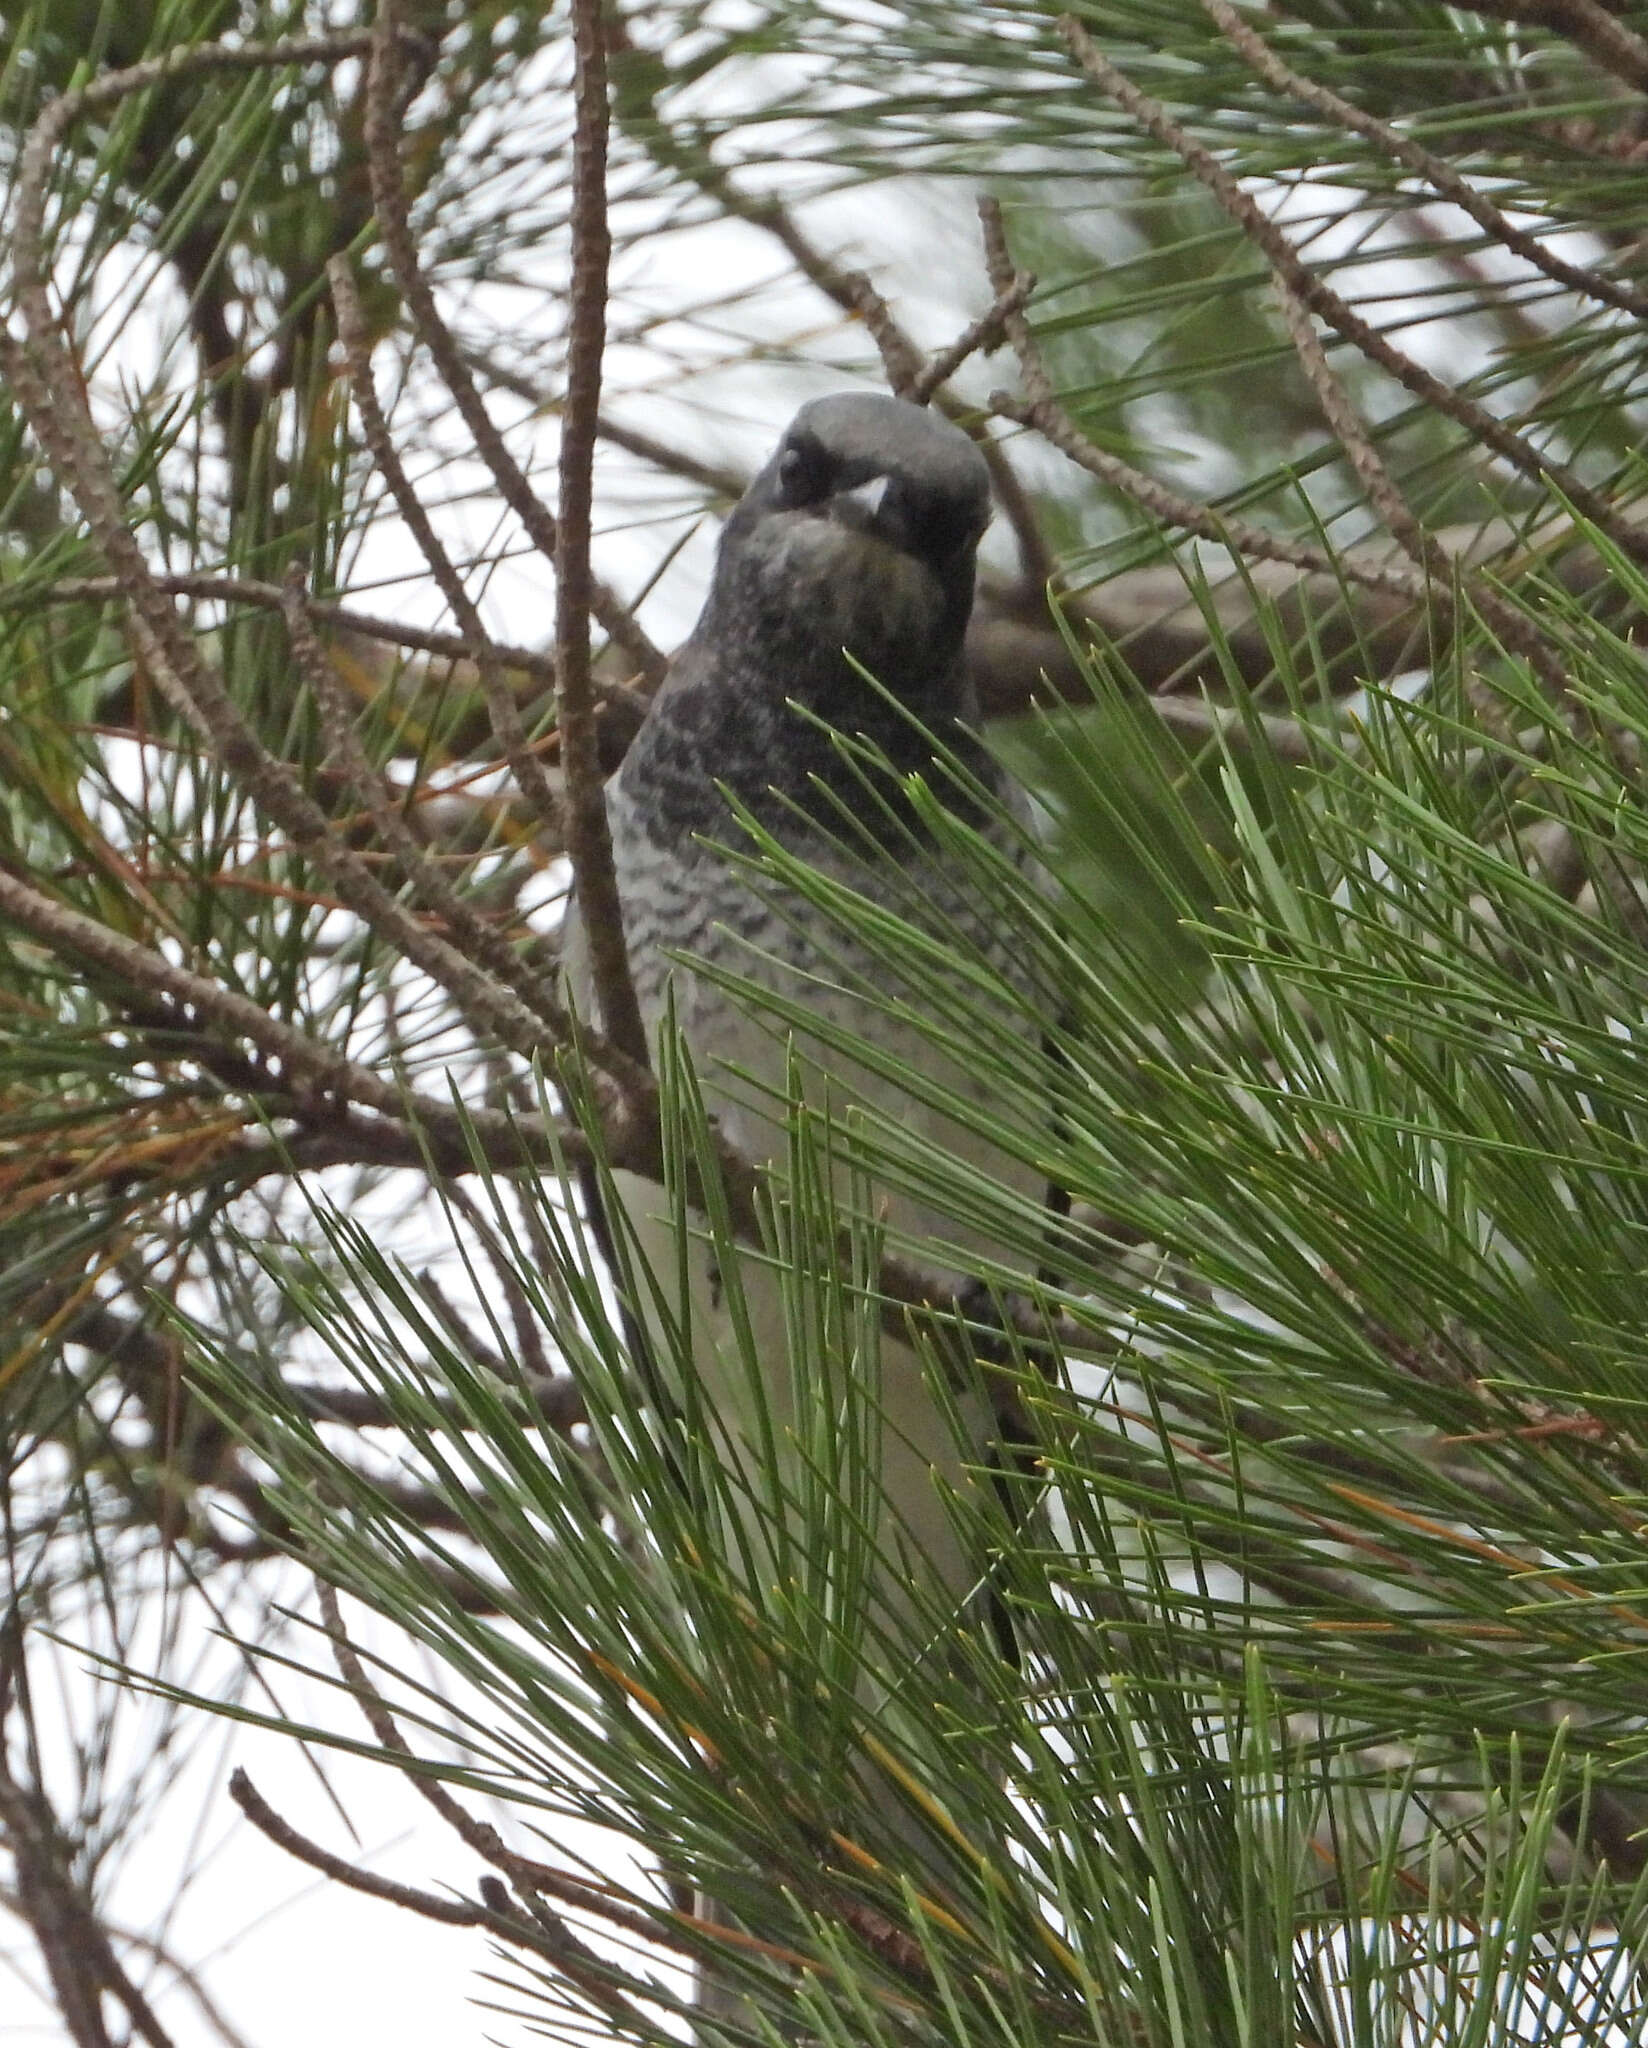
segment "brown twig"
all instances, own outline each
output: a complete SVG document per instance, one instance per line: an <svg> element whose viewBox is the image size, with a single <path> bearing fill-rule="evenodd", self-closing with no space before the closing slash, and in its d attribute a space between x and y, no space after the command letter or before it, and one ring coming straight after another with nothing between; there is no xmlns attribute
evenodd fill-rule
<svg viewBox="0 0 1648 2048"><path fill-rule="evenodd" d="M1304 263L1288 238L1213 155L1107 59L1074 16L1061 16L1058 30L1081 70L1149 135L1176 154L1271 265L1274 274L1297 298L1369 361L1383 369L1431 410L1454 421L1523 475L1560 493L1580 514L1610 536L1635 562L1648 563L1648 530L1622 517L1613 502L1592 488L1564 464L1543 452L1486 408L1442 381L1390 342Z"/></svg>
<svg viewBox="0 0 1648 2048"><path fill-rule="evenodd" d="M608 95L601 0L571 0L575 115L570 219L572 254L555 562L557 583L556 638L559 720L566 791L566 837L601 1027L612 1042L639 1065L649 1060L646 1031L633 982L605 807L590 679L589 615L593 592L590 560L593 466L605 341L610 237L606 201Z"/></svg>
<svg viewBox="0 0 1648 2048"><path fill-rule="evenodd" d="M1417 519L1379 454L1364 423L1329 364L1306 307L1279 274L1273 284L1296 355L1332 429L1377 514L1420 572L1428 577L1431 599L1442 612L1456 612L1461 591L1467 591L1473 608L1508 649L1526 659L1554 700L1561 703L1568 698L1567 668L1561 654L1523 612L1490 589L1469 579L1462 564L1446 555ZM1507 745L1514 744L1501 710L1485 692L1477 691L1473 700L1484 723Z"/></svg>
<svg viewBox="0 0 1648 2048"><path fill-rule="evenodd" d="M990 308L969 326L946 348L935 353L919 371L908 394L914 403L925 405L933 395L974 353L992 354L1006 342L1006 320L1023 310L1037 283L1034 273L1018 272L1006 287L998 291Z"/></svg>
<svg viewBox="0 0 1648 2048"><path fill-rule="evenodd" d="M368 810L379 838L395 856L420 905L441 919L454 942L501 984L511 989L553 1031L563 1015L556 986L538 974L448 881L407 819L403 794L394 790L369 760L353 725L352 707L310 625L300 565L294 564L284 596L283 613L293 656L319 708L325 733L338 766Z"/></svg>
<svg viewBox="0 0 1648 2048"><path fill-rule="evenodd" d="M402 464L380 403L371 366L371 345L348 259L340 255L328 259L327 275L342 345L348 361L352 394L372 457L464 637L476 647L480 681L495 735L525 801L543 826L556 833L561 827L560 804L522 726L519 709L476 606L445 549Z"/></svg>
<svg viewBox="0 0 1648 2048"><path fill-rule="evenodd" d="M758 204L741 216L767 228L789 252L812 283L862 321L881 356L884 374L895 395L911 397L920 386L925 365L921 354L866 275L842 269L821 256L777 202ZM973 410L939 388L927 400L970 434L988 463L997 500L1018 542L1021 579L1039 589L1050 583L1056 568L1031 501L1001 444L980 425Z"/></svg>
<svg viewBox="0 0 1648 2048"><path fill-rule="evenodd" d="M862 273L844 273L848 305L859 318L879 353L887 382L894 395L911 400L924 367L922 356L868 276ZM775 229L782 241L784 232Z"/></svg>
<svg viewBox="0 0 1648 2048"><path fill-rule="evenodd" d="M231 1773L228 1789L232 1799L255 1828L291 1856L348 1888L385 1901L441 1923L456 1926L496 1926L499 1916L488 1907L429 1893L367 1871L311 1842L267 1804L242 1767Z"/></svg>
<svg viewBox="0 0 1648 2048"><path fill-rule="evenodd" d="M177 1005L185 1016L210 1020L231 1039L251 1044L276 1063L279 1082L343 1103L353 1101L379 1114L417 1152L416 1127L424 1126L445 1144L467 1153L470 1132L486 1132L522 1160L529 1136L498 1111L477 1110L462 1116L448 1103L395 1085L288 1024L253 1001L78 912L0 869L0 913L56 952L91 963L129 987L145 989ZM573 1160L587 1155L587 1144L580 1130L565 1125L554 1132L555 1143Z"/></svg>
<svg viewBox="0 0 1648 2048"><path fill-rule="evenodd" d="M1090 442L1059 404L1030 327L1020 311L1007 314L1004 324L1017 356L1026 396L1020 400L998 390L990 398L995 413L1034 430L1088 473L1134 500L1149 514L1166 525L1226 547L1235 554L1281 563L1314 574L1336 577L1421 604L1428 595L1425 580L1400 563L1374 563L1348 556L1333 557L1321 550L1228 514L1180 493ZM991 283L1000 294L1015 277L999 206L992 198L980 201L980 216Z"/></svg>
<svg viewBox="0 0 1648 2048"><path fill-rule="evenodd" d="M603 413L597 419L598 438L707 493L712 498L731 503L741 498L750 480L749 474L719 465L662 441L652 435ZM540 414L560 411L562 396L512 364L478 347L465 347L463 359L489 383L518 397Z"/></svg>
<svg viewBox="0 0 1648 2048"><path fill-rule="evenodd" d="M380 0L371 43L364 132L374 206L391 272L412 316L418 338L429 351L483 462L531 541L546 560L554 561L557 550L556 522L538 498L492 422L461 352L439 311L420 262L411 228L401 173L395 91L398 74L396 0ZM650 691L660 684L667 665L628 609L600 584L591 582L591 607L609 637L626 655Z"/></svg>
<svg viewBox="0 0 1648 2048"><path fill-rule="evenodd" d="M453 1186L446 1195L455 1211L462 1217L487 1259L508 1308L515 1341L515 1352L508 1375L519 1384L552 1384L552 1369L545 1349L538 1315L497 1232L476 1201L461 1186Z"/></svg>
<svg viewBox="0 0 1648 2048"><path fill-rule="evenodd" d="M440 1780L419 1763L348 1635L335 1589L318 1577L315 1582L324 1623L340 1673L382 1749L408 1766L405 1774L417 1791L472 1851L524 1890L554 1898L590 1913L639 1940L692 1954L689 1944L643 1914L618 1904L598 1880L582 1880L511 1851L493 1826L472 1816Z"/></svg>
<svg viewBox="0 0 1648 2048"><path fill-rule="evenodd" d="M147 2000L121 1964L106 1931L72 1873L67 1847L43 1794L18 1782L0 1753L0 1831L14 1863L17 1889L29 1924L40 1947L59 2009L77 2048L112 2048L101 2008L101 1994L108 1991L126 2010L133 2034L155 2048L172 2048L171 2040Z"/></svg>
<svg viewBox="0 0 1648 2048"><path fill-rule="evenodd" d="M605 414L598 420L598 436L670 475L688 481L722 502L735 503L743 494L750 480L748 475L703 460Z"/></svg>
<svg viewBox="0 0 1648 2048"><path fill-rule="evenodd" d="M1426 181L1439 196L1464 212L1496 242L1563 287L1642 319L1648 318L1648 295L1585 267L1571 264L1553 253L1542 238L1518 227L1472 183L1421 144L1322 85L1292 70L1227 0L1201 0L1205 10L1221 32L1265 82L1326 116L1336 127L1359 135Z"/></svg>
<svg viewBox="0 0 1648 2048"><path fill-rule="evenodd" d="M478 662L486 647L504 664L552 688L556 674L553 654L486 639L477 641L354 610L346 605L305 592L302 599L306 615L312 620L364 638L412 649L446 659ZM154 583L164 593L265 610L283 610L290 597L281 585L240 577L203 572L155 574ZM126 594L119 578L103 576L59 579L50 583L14 586L0 593L0 614L32 606L118 600ZM631 703L631 692L607 685L606 695Z"/></svg>
<svg viewBox="0 0 1648 2048"><path fill-rule="evenodd" d="M355 610L348 605L304 593L304 609L310 619L352 635L479 667L488 648L505 669L518 671L553 688L556 670L552 653L489 640L481 642ZM287 600L282 586L257 580L204 572L156 573L154 583L164 593L265 610L281 610ZM70 578L0 591L0 614L40 606L119 600L126 594L119 578L101 576ZM601 720L602 764L612 766L629 742L646 712L646 699L639 689L599 680L592 681ZM539 846L555 844L550 834L539 832ZM559 744L553 731L538 746Z"/></svg>

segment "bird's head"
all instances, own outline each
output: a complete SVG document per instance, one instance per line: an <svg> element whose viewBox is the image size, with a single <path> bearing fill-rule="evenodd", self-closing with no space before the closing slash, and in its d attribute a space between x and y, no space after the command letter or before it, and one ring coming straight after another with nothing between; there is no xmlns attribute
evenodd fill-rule
<svg viewBox="0 0 1648 2048"><path fill-rule="evenodd" d="M844 649L892 691L918 695L955 675L972 601L977 544L989 519L989 474L979 450L956 426L930 411L893 397L843 392L804 405L726 524L712 602L717 629L766 649L775 682L805 696L809 679L842 674Z"/></svg>

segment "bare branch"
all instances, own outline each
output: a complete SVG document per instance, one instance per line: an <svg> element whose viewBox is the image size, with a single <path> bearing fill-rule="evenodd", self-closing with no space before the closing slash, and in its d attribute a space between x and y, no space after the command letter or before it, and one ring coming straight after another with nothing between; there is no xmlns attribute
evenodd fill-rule
<svg viewBox="0 0 1648 2048"><path fill-rule="evenodd" d="M0 1752L0 1826L14 1862L17 1888L26 1916L40 1946L60 2011L77 2048L112 2048L101 2010L101 1994L107 1992L127 2011L133 2033L154 2048L172 2048L170 2037L115 1953L107 1933L70 1869L67 1846L42 1792L20 1785Z"/></svg>
<svg viewBox="0 0 1648 2048"><path fill-rule="evenodd" d="M1469 580L1461 563L1445 554L1436 541L1424 531L1379 454L1362 419L1332 371L1306 308L1279 274L1273 280L1287 329L1303 370L1374 509L1418 569L1429 576L1432 601L1444 615L1458 611L1458 590L1467 587L1472 605L1508 649L1526 659L1555 700L1567 699L1567 677L1563 658L1523 612L1491 590ZM1486 726L1509 745L1512 737L1501 710L1484 689L1472 692L1476 710Z"/></svg>
<svg viewBox="0 0 1648 2048"><path fill-rule="evenodd" d="M358 611L343 603L305 592L301 602L309 619L361 638L419 651L445 660L471 662L479 672L483 655L490 653L504 668L522 673L552 689L556 675L553 653L484 638L476 640ZM156 573L155 586L170 595L267 610L283 610L290 599L282 586L257 580L207 572ZM13 586L0 592L0 614L37 607L122 600L126 593L120 578L102 576L57 579L51 582ZM603 763L618 759L645 714L646 700L638 689L593 679L600 717Z"/></svg>
<svg viewBox="0 0 1648 2048"><path fill-rule="evenodd" d="M555 561L557 578L556 657L569 850L602 1028L615 1045L640 1065L649 1059L646 1031L630 971L624 922L606 816L590 679L589 614L593 591L590 562L593 463L605 342L610 234L605 205L609 109L601 0L572 0L575 114L566 390L560 454L560 498Z"/></svg>
<svg viewBox="0 0 1648 2048"><path fill-rule="evenodd" d="M1139 90L1100 50L1074 16L1060 18L1059 31L1082 71L1147 133L1175 153L1273 267L1274 274L1312 312L1429 408L1456 422L1522 474L1560 493L1579 513L1612 538L1635 561L1648 563L1648 529L1621 516L1614 503L1485 408L1439 379L1391 343L1307 267L1288 238L1212 154L1169 117L1161 104Z"/></svg>
<svg viewBox="0 0 1648 2048"><path fill-rule="evenodd" d="M1006 320L1023 309L1038 282L1033 272L1018 272L1004 289L997 292L992 304L980 318L968 325L953 343L930 358L917 375L908 394L916 404L926 404L942 384L975 353L991 354L1006 343Z"/></svg>
<svg viewBox="0 0 1648 2048"><path fill-rule="evenodd" d="M657 1943L691 1954L690 1945L644 1916L618 1904L598 1881L582 1880L511 1851L493 1826L472 1816L438 1778L420 1764L374 1684L346 1631L336 1591L319 1577L315 1583L325 1626L341 1675L384 1751L405 1763L408 1781L474 1853L510 1878L523 1892L560 1899L647 1943Z"/></svg>
<svg viewBox="0 0 1648 2048"><path fill-rule="evenodd" d="M502 675L500 662L477 608L444 548L401 463L380 404L371 367L371 347L348 259L340 255L328 260L327 276L337 317L339 335L347 357L354 400L374 460L465 638L475 645L482 688L496 736L522 795L543 826L558 834L562 825L559 802L522 726L518 706Z"/></svg>
<svg viewBox="0 0 1648 2048"><path fill-rule="evenodd" d="M1228 0L1201 0L1207 14L1258 75L1275 88L1322 113L1338 127L1360 135L1425 180L1440 197L1462 210L1496 242L1563 287L1642 319L1648 318L1648 296L1591 268L1571 264L1552 252L1545 240L1517 226L1453 166L1416 141L1326 87L1290 69Z"/></svg>
<svg viewBox="0 0 1648 2048"><path fill-rule="evenodd" d="M1001 391L991 394L992 411L1032 429L1094 477L1127 495L1163 523L1255 559L1275 561L1314 574L1339 577L1422 604L1428 594L1424 579L1398 563L1376 563L1350 556L1335 556L1190 499L1090 442L1059 404L1026 318L1016 310L1003 318L1018 359L1027 397L1020 401ZM998 294L1005 293L1015 277L998 203L986 198L979 205L990 279Z"/></svg>
<svg viewBox="0 0 1648 2048"><path fill-rule="evenodd" d="M401 1907L423 1917L454 1926L496 1926L498 1916L488 1908L462 1900L431 1894L364 1870L314 1844L269 1807L244 1770L238 1768L230 1775L229 1794L252 1825L288 1854L348 1888Z"/></svg>
<svg viewBox="0 0 1648 2048"><path fill-rule="evenodd" d="M399 161L399 131L393 94L399 70L395 0L381 0L371 43L365 135L375 211L394 279L411 313L419 339L428 350L504 500L520 520L531 542L551 562L557 553L556 524L505 445L481 399L463 355L442 318L420 263L410 226ZM591 583L591 605L604 630L629 659L650 690L661 682L666 664L631 613L602 585Z"/></svg>

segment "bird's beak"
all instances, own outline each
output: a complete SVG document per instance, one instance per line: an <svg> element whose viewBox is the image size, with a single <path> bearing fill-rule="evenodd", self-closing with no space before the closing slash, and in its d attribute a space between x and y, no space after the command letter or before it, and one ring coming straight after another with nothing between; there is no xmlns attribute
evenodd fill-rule
<svg viewBox="0 0 1648 2048"><path fill-rule="evenodd" d="M886 475L873 477L854 487L836 494L828 500L827 513L832 520L850 530L870 535L897 549L908 552L912 538L902 499Z"/></svg>

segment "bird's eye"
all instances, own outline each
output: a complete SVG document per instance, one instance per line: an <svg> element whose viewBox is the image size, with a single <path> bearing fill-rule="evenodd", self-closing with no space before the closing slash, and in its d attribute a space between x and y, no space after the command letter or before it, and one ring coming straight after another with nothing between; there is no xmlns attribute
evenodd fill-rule
<svg viewBox="0 0 1648 2048"><path fill-rule="evenodd" d="M809 505L826 495L828 484L828 463L817 446L794 441L780 455L776 479L778 502L786 509Z"/></svg>

